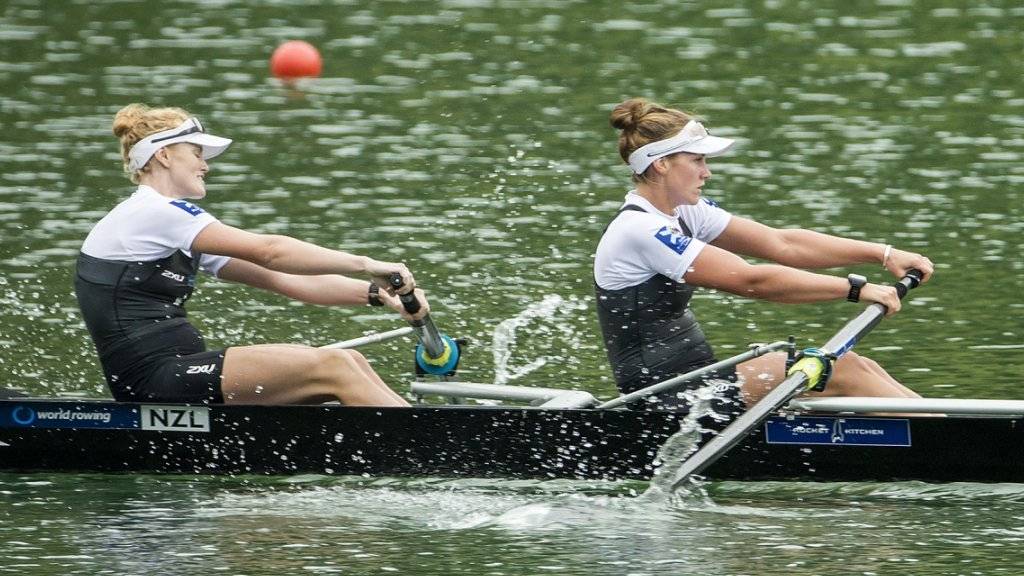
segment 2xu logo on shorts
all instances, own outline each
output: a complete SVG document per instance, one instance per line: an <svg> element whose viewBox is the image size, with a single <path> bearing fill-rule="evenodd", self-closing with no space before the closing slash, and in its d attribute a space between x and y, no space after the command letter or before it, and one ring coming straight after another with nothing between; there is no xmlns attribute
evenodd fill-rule
<svg viewBox="0 0 1024 576"><path fill-rule="evenodd" d="M206 364L202 365L194 365L187 367L186 374L194 375L195 374L213 374L216 368L216 364Z"/></svg>

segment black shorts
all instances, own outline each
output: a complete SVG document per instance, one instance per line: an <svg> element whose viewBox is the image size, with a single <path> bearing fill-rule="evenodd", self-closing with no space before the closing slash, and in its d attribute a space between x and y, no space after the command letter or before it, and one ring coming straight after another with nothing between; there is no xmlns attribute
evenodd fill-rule
<svg viewBox="0 0 1024 576"><path fill-rule="evenodd" d="M116 400L132 402L182 402L198 404L224 404L224 395L221 388L221 376L224 370L224 349L180 356L170 356L157 359L147 366L147 375L121 390L121 395L115 394Z"/></svg>

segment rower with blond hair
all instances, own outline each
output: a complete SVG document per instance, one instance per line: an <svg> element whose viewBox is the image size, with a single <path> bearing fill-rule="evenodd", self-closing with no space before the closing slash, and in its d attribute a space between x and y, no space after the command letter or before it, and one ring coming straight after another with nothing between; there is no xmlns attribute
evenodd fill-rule
<svg viewBox="0 0 1024 576"><path fill-rule="evenodd" d="M195 202L206 198L207 161L223 153L233 141L207 133L200 120L181 108L153 108L133 103L117 112L112 129L119 140L125 173L139 187L95 225L82 246L76 267L75 290L81 310L98 352L106 380L115 399L123 401L278 404L335 401L351 405L408 406L407 402L383 382L359 352L291 344L237 345L208 351L201 335L186 317L185 304L194 291L198 272L278 293L301 302L331 306L384 305L412 321L430 312L423 292L415 288L415 278L405 265L326 248L282 235L254 233L224 224ZM414 316L405 311L398 295L413 293L422 305ZM391 282L400 275L401 283L396 289Z"/></svg>

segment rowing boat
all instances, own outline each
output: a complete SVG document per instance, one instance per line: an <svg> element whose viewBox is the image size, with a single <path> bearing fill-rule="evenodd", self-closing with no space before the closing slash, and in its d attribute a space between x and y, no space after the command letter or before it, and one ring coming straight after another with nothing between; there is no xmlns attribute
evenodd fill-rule
<svg viewBox="0 0 1024 576"><path fill-rule="evenodd" d="M134 404L88 399L14 398L0 400L0 469L7 471L75 471L216 474L315 474L338 475L557 478L616 480L651 478L660 446L683 425L683 417L671 412L466 404L421 404L408 408L379 408L320 405L295 406ZM745 480L889 481L896 480L1001 482L1024 482L1024 401L906 399L897 405L883 399L798 400L765 421L740 444L702 473L711 478ZM852 410L944 411L948 416L908 415L898 417L861 415Z"/></svg>
<svg viewBox="0 0 1024 576"><path fill-rule="evenodd" d="M452 382L459 357L457 341L442 335L427 315L411 324L420 342L415 355L419 372L440 377L440 382L416 382L411 386L418 405L390 408L331 405L258 406L253 405L132 404L101 400L13 397L0 399L0 471L72 471L234 474L409 475L623 480L651 478L662 463L658 452L675 436L690 443L692 457L678 465L674 488L694 473L717 479L758 480L881 481L904 480L1000 482L1024 482L1024 401L860 398L800 399L798 394L829 374L831 363L880 321L886 309L874 303L852 320L821 349L806 349L785 382L723 429L711 418L692 421L679 412L625 409L651 395L673 391L712 372L781 349L794 353L793 340L751 346L748 351L601 404L586 391ZM405 329L325 346L344 348L404 335ZM920 275L912 271L898 283L901 297L918 283ZM415 298L402 298L410 314L419 310ZM449 399L447 404L428 403L431 397Z"/></svg>

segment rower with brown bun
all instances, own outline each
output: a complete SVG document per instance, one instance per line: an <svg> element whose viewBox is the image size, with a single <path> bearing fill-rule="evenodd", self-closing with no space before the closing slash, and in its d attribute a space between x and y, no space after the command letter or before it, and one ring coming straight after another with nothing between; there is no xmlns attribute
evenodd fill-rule
<svg viewBox="0 0 1024 576"><path fill-rule="evenodd" d="M803 229L778 229L728 212L701 194L711 174L707 159L727 152L735 141L711 135L695 116L636 97L616 105L609 121L619 132L619 155L630 167L634 186L600 239L595 258L594 272L598 314L608 355L620 392L629 393L715 362L715 355L689 305L695 288L711 288L744 297L784 303L802 303L841 300L883 304L890 316L901 309L896 289L858 276L837 276L807 271L875 262L899 279L912 269L920 270L926 283L934 268L928 257L884 244L844 238ZM826 389L814 395L918 397L872 360L851 352L839 359ZM717 391L725 402L754 404L786 377L786 353L775 351L691 383L694 388L711 379L740 380L740 386L721 385ZM675 393L655 397L648 405L687 409L687 401ZM769 263L748 263L743 256L761 259Z"/></svg>

